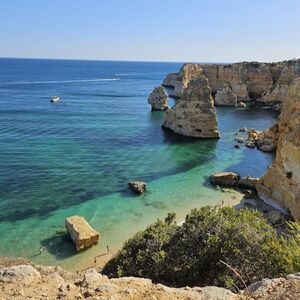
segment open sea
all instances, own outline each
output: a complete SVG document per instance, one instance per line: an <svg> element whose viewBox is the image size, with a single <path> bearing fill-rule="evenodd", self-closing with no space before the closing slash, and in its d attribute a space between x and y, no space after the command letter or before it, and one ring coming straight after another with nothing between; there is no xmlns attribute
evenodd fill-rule
<svg viewBox="0 0 300 300"><path fill-rule="evenodd" d="M172 63L91 61L26 59L4 59L0 60L0 255L21 256L42 264L59 264L68 269L76 269L76 264L90 256L106 252L106 244L115 249L136 232L159 218L164 218L168 212L176 212L179 222L191 208L209 204L216 205L224 198L229 204L233 194L219 192L207 183L207 177L215 171L226 170L238 172L242 175L261 176L273 159L274 155L243 147L236 150L233 146L236 131L241 127L252 127L263 130L271 126L275 121L276 115L269 111L255 109L217 108L221 140L194 140L182 138L163 131L161 127L163 112L152 112L146 98L154 87L160 85L166 74L178 70L182 64ZM83 215L101 234L100 244L78 255L65 235L64 218L74 214ZM138 179L148 182L148 190L144 195L136 196L127 189L127 181ZM60 103L52 105L49 101L54 94L61 97ZM38 249L42 246L45 250L40 254Z"/></svg>

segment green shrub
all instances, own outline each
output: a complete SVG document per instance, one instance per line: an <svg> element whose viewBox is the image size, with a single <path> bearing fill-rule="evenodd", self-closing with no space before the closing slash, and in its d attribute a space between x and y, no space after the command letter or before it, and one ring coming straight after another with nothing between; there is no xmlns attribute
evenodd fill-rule
<svg viewBox="0 0 300 300"><path fill-rule="evenodd" d="M278 238L275 230L267 224L261 213L250 209L238 210L229 207L219 208L206 206L199 209L193 209L186 217L185 223L181 226L176 226L174 222L174 214L169 214L165 221L158 221L126 242L121 251L105 267L103 272L111 277L124 276L134 276L151 278L155 282L161 282L168 285L177 286L193 286L216 285L234 289L234 287L244 288L243 280L247 285L266 277L282 276L300 270L300 226L291 222L289 232L285 235ZM231 268L237 271L241 278L235 274Z"/></svg>

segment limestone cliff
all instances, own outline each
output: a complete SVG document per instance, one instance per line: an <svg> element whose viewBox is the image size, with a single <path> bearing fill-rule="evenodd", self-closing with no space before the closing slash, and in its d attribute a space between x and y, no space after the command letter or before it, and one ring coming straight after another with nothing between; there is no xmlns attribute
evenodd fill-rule
<svg viewBox="0 0 300 300"><path fill-rule="evenodd" d="M164 117L163 123L163 127L171 130L176 133L184 136L200 138L218 138L219 134L217 126L217 119L210 88L208 84L207 78L203 76L199 76L198 78L190 81L187 88L184 91L182 98L178 100L175 106L167 111Z"/></svg>
<svg viewBox="0 0 300 300"><path fill-rule="evenodd" d="M287 92L290 85L294 78L300 75L300 59L273 63L244 62L229 64L185 64L178 73L172 73L165 78L164 85L174 87L175 91L174 93L176 97L182 97L182 89L186 87L188 81L202 74L207 77L211 88L213 96L226 85L231 89L234 95L236 95L238 101L258 101L266 103L282 102L287 96ZM193 71L191 72L184 70L184 67Z"/></svg>
<svg viewBox="0 0 300 300"><path fill-rule="evenodd" d="M277 69L272 65L268 68L273 71L273 76L274 84L271 89L267 91L260 101L267 103L272 102L270 103L277 102L282 102L286 99L288 92L289 87L293 81L294 77L300 76L300 60L295 60L291 61L287 61L277 64Z"/></svg>
<svg viewBox="0 0 300 300"><path fill-rule="evenodd" d="M189 81L201 75L202 71L201 67L197 64L187 63L183 65L178 73L172 73L167 76L163 82L163 86L170 87L174 87L174 92L173 96L176 98L180 98L183 94L183 90L188 86Z"/></svg>
<svg viewBox="0 0 300 300"><path fill-rule="evenodd" d="M264 176L260 180L258 187L258 193L261 198L267 202L277 205L281 210L290 211L295 219L300 220L300 77L293 81L289 89L288 97L284 100L282 112L279 118L278 127L279 137L277 145L276 157L273 163L269 168Z"/></svg>
<svg viewBox="0 0 300 300"><path fill-rule="evenodd" d="M231 88L226 85L224 87L218 90L217 91L215 97L215 102L214 100L215 105L224 106L237 106L237 97L235 93L231 90Z"/></svg>

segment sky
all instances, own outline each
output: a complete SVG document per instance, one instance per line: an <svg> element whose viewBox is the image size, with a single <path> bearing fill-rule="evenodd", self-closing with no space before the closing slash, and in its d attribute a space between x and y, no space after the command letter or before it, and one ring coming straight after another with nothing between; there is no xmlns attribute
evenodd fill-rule
<svg viewBox="0 0 300 300"><path fill-rule="evenodd" d="M300 0L0 0L0 57L57 58L111 60L202 62L233 62L249 60L264 61L275 61L300 57Z"/></svg>

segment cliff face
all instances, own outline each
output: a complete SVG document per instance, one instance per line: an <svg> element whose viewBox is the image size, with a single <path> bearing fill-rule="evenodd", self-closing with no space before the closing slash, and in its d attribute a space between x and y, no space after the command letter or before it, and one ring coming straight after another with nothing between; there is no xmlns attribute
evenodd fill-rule
<svg viewBox="0 0 300 300"><path fill-rule="evenodd" d="M203 73L208 79L210 86L212 89L213 93L215 93L224 86L224 83L230 87L240 100L245 101L249 100L249 98L260 98L262 95L264 93L271 88L273 84L273 80L270 72L266 65L262 63L236 63L234 64L220 65L216 64L208 65L210 64L200 66L203 68Z"/></svg>
<svg viewBox="0 0 300 300"><path fill-rule="evenodd" d="M228 86L236 96L238 101L242 101L257 100L266 103L282 102L287 97L288 89L294 78L300 75L300 60L291 60L282 62L274 63L245 62L230 64L186 64L177 74L173 73L167 76L164 81L164 85L174 87L176 97L182 97L182 91L187 85L188 81L200 75L206 76L208 80L214 96L220 89L224 88L224 85ZM186 71L185 68L194 71L191 73Z"/></svg>
<svg viewBox="0 0 300 300"><path fill-rule="evenodd" d="M163 127L171 130L176 133L184 136L200 138L218 138L219 134L217 126L217 119L210 88L208 84L207 78L203 76L199 76L198 78L190 81L187 88L184 91L182 98L178 100L175 106L167 111L165 114L163 122Z"/></svg>
<svg viewBox="0 0 300 300"><path fill-rule="evenodd" d="M268 103L269 102L283 102L287 96L289 87L293 81L293 79L300 75L300 59L295 61L289 61L282 63L278 63L277 67L275 66L270 66L269 69L272 70L274 84L271 89L267 91L265 95L262 97L261 101Z"/></svg>
<svg viewBox="0 0 300 300"><path fill-rule="evenodd" d="M276 158L266 173L260 180L258 186L258 193L261 198L267 202L275 204L280 208L287 211L290 211L295 219L300 220L300 76L294 80L289 89L287 98L284 101L282 112L279 118L278 127L279 137L277 145Z"/></svg>
<svg viewBox="0 0 300 300"><path fill-rule="evenodd" d="M168 87L173 87L174 89L174 95L177 99L178 98L182 97L183 93L183 91L188 85L189 81L202 75L202 68L197 64L187 63L183 65L178 73L172 73L167 76L164 80L162 85Z"/></svg>

